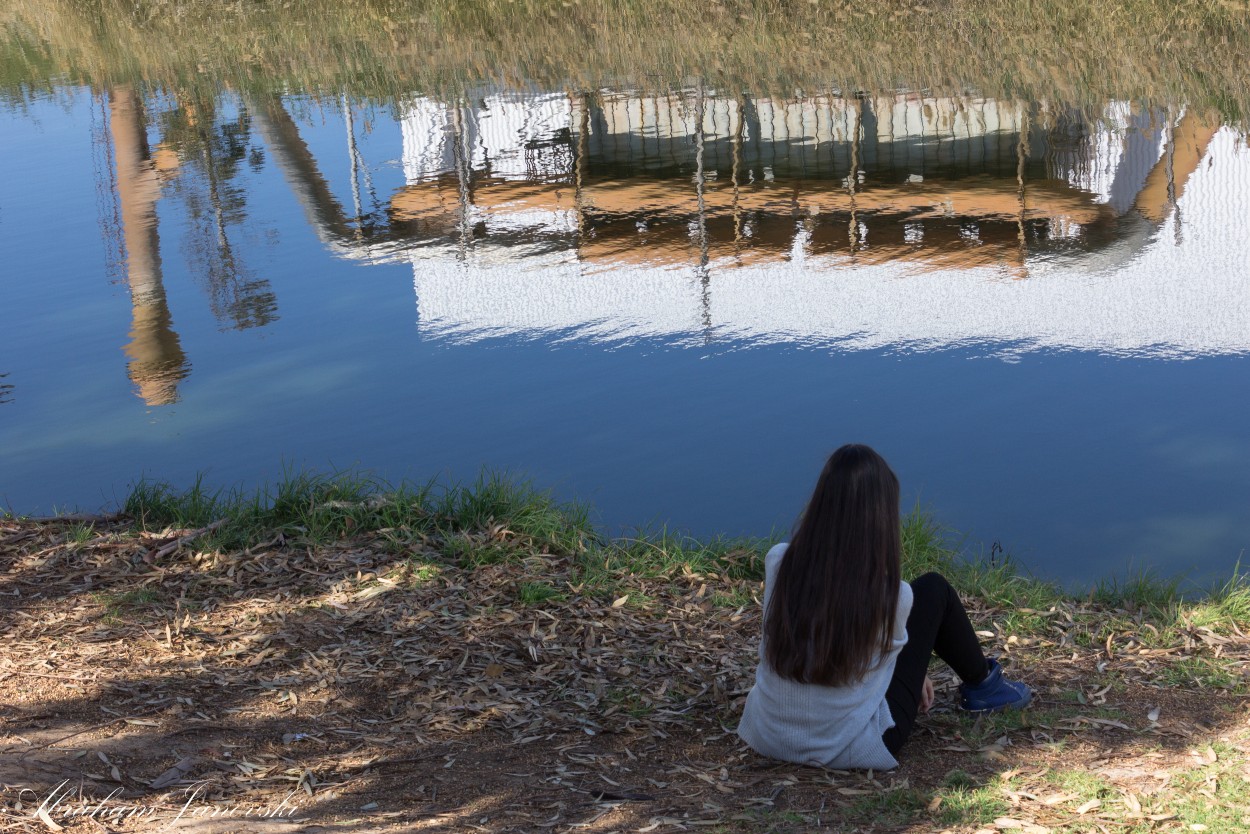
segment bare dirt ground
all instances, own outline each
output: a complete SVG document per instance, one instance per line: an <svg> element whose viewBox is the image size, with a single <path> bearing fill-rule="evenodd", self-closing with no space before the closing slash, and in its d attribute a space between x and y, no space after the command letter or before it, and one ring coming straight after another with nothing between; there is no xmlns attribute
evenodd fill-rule
<svg viewBox="0 0 1250 834"><path fill-rule="evenodd" d="M759 583L684 572L658 580L618 575L611 584L578 585L566 559L539 552L466 568L446 556L443 543L397 545L380 536L310 549L278 540L233 554L164 547L176 537L138 535L119 522L76 527L0 520L0 831L611 831L1149 831L1248 830L1250 807L1233 796L1247 784L1250 717L1242 694L1250 640L1238 631L1193 627L1163 645L1154 625L1078 603L1031 615L1042 625L1025 635L1003 627L1011 610L969 603L988 647L1040 692L1037 705L1022 714L973 719L954 711L954 680L938 667L939 707L921 723L898 770L886 774L830 771L766 761L739 742L733 729L755 672ZM467 538L469 551L508 543L506 529Z"/></svg>

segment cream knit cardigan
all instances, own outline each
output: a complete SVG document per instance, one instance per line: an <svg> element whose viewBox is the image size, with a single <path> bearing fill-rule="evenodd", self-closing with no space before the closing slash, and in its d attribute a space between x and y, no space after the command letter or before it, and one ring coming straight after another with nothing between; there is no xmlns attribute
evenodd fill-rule
<svg viewBox="0 0 1250 834"><path fill-rule="evenodd" d="M890 651L860 680L854 684L835 687L797 682L779 677L764 658L764 643L762 637L755 683L748 696L737 734L752 748L765 756L792 762L836 768L892 769L899 764L882 742L881 734L895 724L884 697L900 651L907 641L906 622L913 602L910 584L901 582ZM778 570L788 545L781 542L766 554L764 608L765 612Z"/></svg>

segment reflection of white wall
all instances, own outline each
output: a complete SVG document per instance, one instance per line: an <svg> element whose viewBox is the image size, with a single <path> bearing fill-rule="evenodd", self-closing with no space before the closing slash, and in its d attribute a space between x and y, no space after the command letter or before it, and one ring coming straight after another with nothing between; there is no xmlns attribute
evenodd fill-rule
<svg viewBox="0 0 1250 834"><path fill-rule="evenodd" d="M902 94L892 97L878 97L873 100L878 125L877 136L880 142L889 142L907 138L950 139L967 138L997 133L1019 133L1024 127L1024 112L1018 104L980 98L924 98L914 94Z"/></svg>
<svg viewBox="0 0 1250 834"><path fill-rule="evenodd" d="M1117 131L1122 137L1119 157L1106 194L1107 202L1117 215L1123 214L1132 206L1148 175L1164 151L1164 144L1167 140L1163 130L1163 114L1148 112L1125 114L1123 127Z"/></svg>
<svg viewBox="0 0 1250 834"><path fill-rule="evenodd" d="M646 338L683 336L700 329L700 285L685 272L656 269L592 272L569 254L535 255L519 261L511 251L480 251L466 264L456 263L451 250L412 259L420 329L425 335L465 342L496 336L588 339L594 341L617 342Z"/></svg>
<svg viewBox="0 0 1250 834"><path fill-rule="evenodd" d="M403 167L406 182L413 183L454 169L452 116L450 108L444 104L428 98L418 98L408 104L400 121L403 140Z"/></svg>
<svg viewBox="0 0 1250 834"><path fill-rule="evenodd" d="M731 139L741 130L745 141L805 146L831 143L843 146L853 140L858 102L837 96L817 96L789 99L760 98L752 101L760 135L752 137L738 98L708 93L701 101L695 93L687 91L663 95L609 92L600 93L601 132L590 137L592 151L621 157L664 156L675 140L685 153L693 146L693 138L701 133L706 141ZM404 172L409 183L454 170L454 140L459 130L470 166L506 178L524 178L539 175L567 174L572 171L535 171L535 154L525 145L549 140L561 129L576 134L581 128L581 101L563 93L526 94L488 91L457 107L419 96L407 104L401 117L404 142ZM870 106L876 114L878 142L950 140L1008 134L1022 129L1022 112L1017 105L976 98L924 98L911 94L874 98ZM709 167L729 161L708 159Z"/></svg>
<svg viewBox="0 0 1250 834"><path fill-rule="evenodd" d="M471 100L470 105L454 106L421 96L407 103L401 118L403 141L403 166L407 182L414 183L455 169L455 143L458 134L462 142L466 160L476 170L489 169L494 176L513 179L531 178L538 174L555 173L534 170L534 152L526 145L548 140L559 130L569 128L572 121L572 109L568 95L548 93L533 95L510 93L490 93Z"/></svg>
<svg viewBox="0 0 1250 834"><path fill-rule="evenodd" d="M585 266L566 253L533 259L485 244L470 252L466 264L455 263L449 254L412 255L421 329L428 334L458 340L504 335L536 337L555 335L605 342L650 337L703 340L705 311L718 335L760 341L839 345L850 348L905 346L932 348L982 342L1019 344L1021 349L1066 348L1179 356L1250 351L1250 152L1227 127L1217 134L1198 170L1190 177L1178 209L1135 259L1094 275L1080 258L1058 263L1030 262L1030 277L1016 281L990 269L911 273L902 265L859 266L809 257L778 264L711 269L707 307L694 269Z"/></svg>
<svg viewBox="0 0 1250 834"><path fill-rule="evenodd" d="M483 98L470 114L476 123L477 141L472 147L472 167L480 170L488 167L493 175L510 179L521 179L558 173L553 171L534 170L534 153L526 148L527 144L548 140L559 130L569 128L572 114L570 99L566 94L543 94L522 96L517 94L493 94Z"/></svg>
<svg viewBox="0 0 1250 834"><path fill-rule="evenodd" d="M1102 122L1097 125L1088 138L1086 147L1075 146L1063 149L1053 155L1055 173L1072 185L1095 194L1098 202L1105 203L1109 200L1111 187L1124 150L1124 131L1128 126L1132 114L1130 105L1120 102L1113 102L1106 107Z"/></svg>

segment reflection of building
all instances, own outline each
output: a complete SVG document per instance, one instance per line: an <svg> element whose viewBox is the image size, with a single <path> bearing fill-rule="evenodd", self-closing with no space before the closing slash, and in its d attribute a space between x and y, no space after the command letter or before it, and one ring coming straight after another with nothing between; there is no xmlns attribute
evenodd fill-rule
<svg viewBox="0 0 1250 834"><path fill-rule="evenodd" d="M1100 296L1097 283L1024 281L1015 290L995 277L1056 276L1063 270L1135 270L1164 224L1177 224L1176 207L1200 203L1223 186L1203 172L1218 157L1222 176L1243 176L1244 154L1200 117L1112 106L1101 121L989 100L900 96L853 98L826 96L786 101L725 97L698 91L669 96L488 93L460 107L420 98L410 104L401 122L407 184L392 197L386 218L362 237L362 223L347 224L319 174L295 187L325 241L346 256L411 260L423 330L460 338L522 333L614 338L724 333L764 339L862 340L863 333L897 331L883 342L948 343L974 338L1127 349L1171 343L1198 350L1203 341L1226 344L1166 299L1198 291L1164 274ZM1198 315L1217 302L1226 310L1245 310L1246 289L1218 270L1187 309ZM288 171L317 171L302 141L295 142ZM1219 209L1211 218L1226 225L1238 215ZM903 327L901 314L917 304L915 321ZM1187 194L1191 179L1204 183L1198 194ZM689 281L671 268L691 269Z"/></svg>

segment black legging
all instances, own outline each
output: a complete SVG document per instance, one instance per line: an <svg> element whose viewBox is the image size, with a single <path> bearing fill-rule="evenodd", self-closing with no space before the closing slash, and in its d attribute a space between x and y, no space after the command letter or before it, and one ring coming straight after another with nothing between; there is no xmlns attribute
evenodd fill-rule
<svg viewBox="0 0 1250 834"><path fill-rule="evenodd" d="M956 592L945 578L932 571L912 581L913 603L906 625L908 640L898 656L895 669L885 697L896 726L884 731L882 738L891 754L897 756L913 729L931 656L936 653L964 682L975 685L984 681L988 670L986 659L967 614Z"/></svg>

